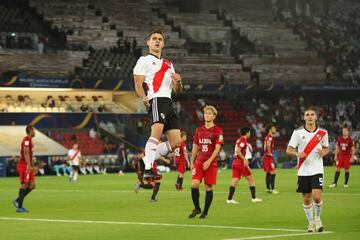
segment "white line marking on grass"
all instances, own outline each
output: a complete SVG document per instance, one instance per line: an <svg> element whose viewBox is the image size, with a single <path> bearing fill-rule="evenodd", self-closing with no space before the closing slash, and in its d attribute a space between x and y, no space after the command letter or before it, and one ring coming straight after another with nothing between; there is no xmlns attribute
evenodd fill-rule
<svg viewBox="0 0 360 240"><path fill-rule="evenodd" d="M232 226L210 225L206 225L198 224L200 225L190 224L184 224L162 223L139 222L133 222L111 221L103 221L81 220L75 220L53 219L48 219L28 218L24 218L4 217L0 217L0 220L29 221L47 222L68 223L75 223L94 224L98 224L121 225L135 225L156 226L179 227L207 228L222 229L229 229L244 230L267 231L272 231L295 232L304 232L304 230L293 229L271 228L260 228L250 227ZM329 233L331 232L326 232Z"/></svg>
<svg viewBox="0 0 360 240"><path fill-rule="evenodd" d="M274 235L260 236L250 237L240 238L224 239L225 240L242 240L259 239L275 238L284 237L301 236L306 236L304 235L311 236L315 236L321 234L325 234L334 233L332 232L325 232L321 233L304 233L288 234Z"/></svg>
<svg viewBox="0 0 360 240"><path fill-rule="evenodd" d="M134 193L134 190L111 190L91 189L86 190L66 189L36 189L36 192L61 192L82 193L90 193L94 192L111 193ZM323 193L323 195L338 195L340 196L345 195L356 196L360 196L360 193ZM181 192L177 191L169 191L165 190L160 192L165 193L182 194L190 193L186 191ZM6 191L15 192L19 190L15 189L0 189L0 191ZM229 192L223 191L215 191L214 194L226 194ZM246 192L240 192L236 194L249 194ZM288 192L282 192L285 193L290 193ZM144 190L142 191L146 191L148 190Z"/></svg>

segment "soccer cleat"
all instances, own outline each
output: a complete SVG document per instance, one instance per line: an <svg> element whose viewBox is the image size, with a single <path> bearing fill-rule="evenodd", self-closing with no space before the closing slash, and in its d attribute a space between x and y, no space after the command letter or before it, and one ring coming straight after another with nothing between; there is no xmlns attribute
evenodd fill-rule
<svg viewBox="0 0 360 240"><path fill-rule="evenodd" d="M155 198L151 198L150 200L150 204L151 203L157 202L157 199Z"/></svg>
<svg viewBox="0 0 360 240"><path fill-rule="evenodd" d="M22 207L21 208L17 208L16 212L23 213L25 213L30 212L28 210Z"/></svg>
<svg viewBox="0 0 360 240"><path fill-rule="evenodd" d="M19 207L19 203L15 200L13 200L12 203L17 209Z"/></svg>
<svg viewBox="0 0 360 240"><path fill-rule="evenodd" d="M309 224L307 230L307 232L312 233L310 232L315 232L316 231L316 227L315 224Z"/></svg>
<svg viewBox="0 0 360 240"><path fill-rule="evenodd" d="M329 185L329 188L333 188L338 186L337 185L336 183L331 183L333 184Z"/></svg>
<svg viewBox="0 0 360 240"><path fill-rule="evenodd" d="M315 220L315 228L317 232L323 232L324 228L323 230L323 225L321 221L322 220Z"/></svg>
<svg viewBox="0 0 360 240"><path fill-rule="evenodd" d="M238 204L238 202L233 199L229 200L228 198L226 201L227 204Z"/></svg>
<svg viewBox="0 0 360 240"><path fill-rule="evenodd" d="M253 203L258 203L264 201L262 199L258 198L252 198L251 201Z"/></svg>
<svg viewBox="0 0 360 240"><path fill-rule="evenodd" d="M148 170L145 170L144 177L144 179L147 179L145 180L150 179L154 179L155 177L155 175L152 169Z"/></svg>
<svg viewBox="0 0 360 240"><path fill-rule="evenodd" d="M195 218L195 216L201 213L201 209L194 209L190 215L187 217L191 218Z"/></svg>
<svg viewBox="0 0 360 240"><path fill-rule="evenodd" d="M207 218L207 214L203 212L200 216L199 218L202 219L206 219Z"/></svg>
<svg viewBox="0 0 360 240"><path fill-rule="evenodd" d="M279 191L275 190L272 190L271 194L272 193L274 195L279 194Z"/></svg>
<svg viewBox="0 0 360 240"><path fill-rule="evenodd" d="M344 184L344 187L347 188L350 186L348 184Z"/></svg>
<svg viewBox="0 0 360 240"><path fill-rule="evenodd" d="M137 193L139 192L140 187L140 183L136 183L134 187L134 192Z"/></svg>
<svg viewBox="0 0 360 240"><path fill-rule="evenodd" d="M268 189L266 189L266 192L270 194L272 193L272 190Z"/></svg>

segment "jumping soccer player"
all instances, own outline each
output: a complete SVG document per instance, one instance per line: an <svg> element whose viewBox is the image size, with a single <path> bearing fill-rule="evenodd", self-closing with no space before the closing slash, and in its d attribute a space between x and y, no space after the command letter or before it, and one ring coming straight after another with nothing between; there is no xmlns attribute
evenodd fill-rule
<svg viewBox="0 0 360 240"><path fill-rule="evenodd" d="M332 188L337 186L337 182L340 175L340 169L343 168L345 169L345 180L344 187L348 188L348 182L350 173L349 172L350 167L353 160L355 156L355 144L353 140L350 136L348 127L343 127L342 132L342 137L339 137L337 140L335 152L335 157L334 159L336 163L336 170L334 179L333 183L328 187Z"/></svg>
<svg viewBox="0 0 360 240"><path fill-rule="evenodd" d="M273 157L274 145L274 135L276 132L276 127L273 125L269 125L268 128L268 134L265 138L264 143L264 145L263 168L266 174L265 183L266 181L266 192L274 194L278 194L279 192L275 190L275 180L276 172L275 165Z"/></svg>
<svg viewBox="0 0 360 240"><path fill-rule="evenodd" d="M208 213L213 197L213 193L212 186L216 184L216 180L218 165L218 161L217 157L223 143L223 130L214 124L214 121L217 115L217 110L212 106L205 106L204 111L204 116L205 124L197 128L194 136L191 160L192 178L192 187L191 191L192 199L195 208L189 216L189 218L193 218L197 215L201 213L200 218L207 218ZM206 192L204 211L201 212L199 201L200 192L199 194L199 186L203 178L204 180Z"/></svg>
<svg viewBox="0 0 360 240"><path fill-rule="evenodd" d="M29 212L27 209L23 208L23 203L24 199L35 187L35 172L36 170L34 166L33 160L33 145L32 140L35 136L35 130L30 124L26 128L26 132L27 136L24 137L21 143L20 157L19 161L17 165L17 171L20 177L21 189L20 187L18 198L12 202L15 207L17 212L24 213Z"/></svg>
<svg viewBox="0 0 360 240"><path fill-rule="evenodd" d="M186 149L186 145L187 135L185 131L181 131L181 136L182 140L180 146L174 150L174 164L179 174L175 186L178 191L182 191L183 189L182 185L183 183L184 174L186 170L186 166L190 166L188 155Z"/></svg>
<svg viewBox="0 0 360 240"><path fill-rule="evenodd" d="M298 179L297 186L297 192L301 192L303 195L303 206L305 214L309 222L308 228L308 232L322 232L324 228L320 218L323 201L321 196L323 188L324 171L323 166L323 157L327 155L329 151L329 147L328 134L326 130L318 127L317 124L317 118L316 109L309 107L305 109L304 114L305 126L294 130L286 151L288 155L297 157L298 161L297 170ZM313 209L315 209L315 222L313 216Z"/></svg>
<svg viewBox="0 0 360 240"><path fill-rule="evenodd" d="M251 194L251 200L253 203L262 202L262 199L256 198L255 182L252 173L250 169L248 160L245 158L247 145L247 140L251 135L249 127L244 127L240 129L241 137L236 141L235 148L235 158L232 163L232 179L231 184L229 190L228 198L226 202L230 204L238 204L238 202L233 199L234 192L239 180L241 176L245 177L248 181Z"/></svg>
<svg viewBox="0 0 360 240"><path fill-rule="evenodd" d="M133 71L135 84L135 89L138 96L142 99L143 103L148 110L148 115L151 121L151 135L146 144L144 160L145 166L145 171L144 178L153 178L155 175L152 169L153 162L161 156L165 156L166 154L179 146L181 141L180 132L180 120L174 109L171 97L172 89L176 93L180 93L182 90L181 76L175 72L173 65L169 60L161 58L162 49L164 48L164 36L162 31L157 30L150 33L147 42L149 49L149 54L139 58ZM167 135L168 141L159 143L164 131ZM147 93L145 93L143 86L144 82Z"/></svg>

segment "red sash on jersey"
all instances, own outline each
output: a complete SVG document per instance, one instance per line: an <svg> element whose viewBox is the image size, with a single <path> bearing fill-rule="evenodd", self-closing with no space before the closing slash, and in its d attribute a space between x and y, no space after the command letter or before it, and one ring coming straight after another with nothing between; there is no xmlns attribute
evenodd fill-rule
<svg viewBox="0 0 360 240"><path fill-rule="evenodd" d="M309 142L305 148L303 152L308 156L318 144L322 139L325 136L326 132L327 131L319 130L317 132ZM306 159L308 157L304 157L299 159L298 167L296 168L300 169L300 168Z"/></svg>
<svg viewBox="0 0 360 240"><path fill-rule="evenodd" d="M154 93L158 92L163 81L165 73L170 68L171 64L168 60L164 59L163 58L163 62L161 67L159 71L155 73L155 75L153 81L153 87Z"/></svg>
<svg viewBox="0 0 360 240"><path fill-rule="evenodd" d="M73 156L71 156L71 161L73 161L75 159L79 152L79 150L75 152Z"/></svg>

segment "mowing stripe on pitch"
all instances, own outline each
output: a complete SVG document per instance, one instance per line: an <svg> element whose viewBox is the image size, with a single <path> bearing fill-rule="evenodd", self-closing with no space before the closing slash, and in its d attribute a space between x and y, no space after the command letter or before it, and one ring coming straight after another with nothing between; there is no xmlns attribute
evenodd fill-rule
<svg viewBox="0 0 360 240"><path fill-rule="evenodd" d="M324 232L322 233L305 233L287 234L275 235L259 236L249 237L239 238L223 239L226 240L244 240L259 239L276 238L285 237L302 236L317 236L323 234L327 234L332 233L334 232Z"/></svg>
<svg viewBox="0 0 360 240"><path fill-rule="evenodd" d="M183 227L190 228L188 227L198 228L202 228L225 229L244 230L267 231L273 231L296 232L304 232L304 230L293 229L271 228L260 228L250 227L232 226L210 225L206 225L198 224L200 225L190 224L184 224L162 223L140 222L134 222L112 221L103 221L81 220L77 220L55 219L50 219L28 218L24 218L4 217L0 217L0 220L26 221L48 222L57 223L73 223L94 224L98 224L121 225L134 225L153 226L176 227ZM329 233L331 232L326 232Z"/></svg>

